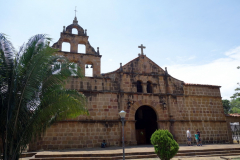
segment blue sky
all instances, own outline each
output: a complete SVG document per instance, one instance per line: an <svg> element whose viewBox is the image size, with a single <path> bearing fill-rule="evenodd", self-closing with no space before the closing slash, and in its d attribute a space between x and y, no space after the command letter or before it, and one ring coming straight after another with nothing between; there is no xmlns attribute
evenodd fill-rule
<svg viewBox="0 0 240 160"><path fill-rule="evenodd" d="M0 4L2 4L0 18L0 31L8 35L16 48L18 48L32 36L39 33L44 33L53 38L52 44L58 40L63 27L71 24L74 17L74 10L76 5L79 25L88 30L89 41L94 48L100 47L100 53L102 56L102 73L112 71L118 68L121 62L124 64L136 57L140 52L139 45L142 44L147 48L143 51L147 56L163 68L167 67L170 74L174 77L189 83L196 83L218 85L222 86L221 91L223 98L229 98L233 94L238 82L240 82L240 70L235 69L240 63L240 0L193 0L147 0L73 0L69 1L65 0L23 0L19 1L15 0L0 0Z"/></svg>

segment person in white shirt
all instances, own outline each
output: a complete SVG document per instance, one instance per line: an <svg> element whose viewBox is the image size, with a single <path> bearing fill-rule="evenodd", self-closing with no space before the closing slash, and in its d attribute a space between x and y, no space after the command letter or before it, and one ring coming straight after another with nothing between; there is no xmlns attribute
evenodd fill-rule
<svg viewBox="0 0 240 160"><path fill-rule="evenodd" d="M191 144L191 134L190 129L189 127L186 133L187 133L187 143L189 147Z"/></svg>

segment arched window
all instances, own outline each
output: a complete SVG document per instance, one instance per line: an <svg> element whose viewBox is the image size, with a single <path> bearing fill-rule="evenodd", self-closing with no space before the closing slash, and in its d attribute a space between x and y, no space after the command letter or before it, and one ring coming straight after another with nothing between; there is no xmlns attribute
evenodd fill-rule
<svg viewBox="0 0 240 160"><path fill-rule="evenodd" d="M83 44L78 44L78 53L86 53L86 46Z"/></svg>
<svg viewBox="0 0 240 160"><path fill-rule="evenodd" d="M147 93L153 93L152 90L152 83L149 81L147 81Z"/></svg>
<svg viewBox="0 0 240 160"><path fill-rule="evenodd" d="M72 28L72 34L74 34L78 35L78 30L76 28Z"/></svg>
<svg viewBox="0 0 240 160"><path fill-rule="evenodd" d="M93 64L90 62L89 62L85 64L85 77L93 77Z"/></svg>
<svg viewBox="0 0 240 160"><path fill-rule="evenodd" d="M62 51L69 52L70 52L70 50L71 46L69 42L63 42L62 45Z"/></svg>
<svg viewBox="0 0 240 160"><path fill-rule="evenodd" d="M142 92L142 82L141 81L137 81L137 92L143 93Z"/></svg>

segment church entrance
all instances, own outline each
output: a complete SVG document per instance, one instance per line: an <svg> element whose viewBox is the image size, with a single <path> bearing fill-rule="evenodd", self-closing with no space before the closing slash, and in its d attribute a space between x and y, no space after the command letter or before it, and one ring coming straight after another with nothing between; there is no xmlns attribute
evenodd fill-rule
<svg viewBox="0 0 240 160"><path fill-rule="evenodd" d="M136 134L137 144L151 144L150 139L152 134L158 129L157 124L157 116L155 112L151 107L147 106L142 106L140 107L139 107L135 114L135 118L136 122L135 124Z"/></svg>

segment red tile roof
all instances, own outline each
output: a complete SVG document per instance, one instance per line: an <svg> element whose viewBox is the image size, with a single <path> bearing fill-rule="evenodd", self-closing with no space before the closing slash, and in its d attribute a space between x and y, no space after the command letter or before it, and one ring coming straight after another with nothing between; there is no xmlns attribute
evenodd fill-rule
<svg viewBox="0 0 240 160"><path fill-rule="evenodd" d="M240 117L240 114L238 113L234 113L232 114L227 114L228 116L239 117Z"/></svg>

